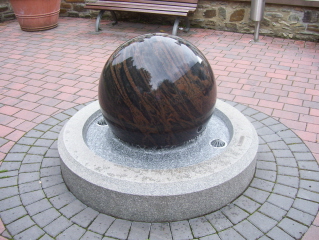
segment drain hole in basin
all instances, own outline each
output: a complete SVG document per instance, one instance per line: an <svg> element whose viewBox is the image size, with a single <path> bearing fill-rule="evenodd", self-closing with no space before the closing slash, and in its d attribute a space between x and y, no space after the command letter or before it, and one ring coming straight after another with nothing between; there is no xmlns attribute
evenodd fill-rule
<svg viewBox="0 0 319 240"><path fill-rule="evenodd" d="M226 142L220 139L213 139L215 140L211 141L211 145L215 148L222 148L226 147L227 143L226 145Z"/></svg>
<svg viewBox="0 0 319 240"><path fill-rule="evenodd" d="M104 126L108 125L105 119L103 118L101 118L101 119L97 121L97 125L102 126Z"/></svg>

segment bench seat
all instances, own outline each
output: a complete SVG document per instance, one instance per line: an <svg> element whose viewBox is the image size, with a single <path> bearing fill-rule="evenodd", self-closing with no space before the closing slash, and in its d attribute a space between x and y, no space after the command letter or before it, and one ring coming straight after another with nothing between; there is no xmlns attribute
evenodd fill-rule
<svg viewBox="0 0 319 240"><path fill-rule="evenodd" d="M107 0L100 0L93 3L87 3L85 7L86 9L100 10L99 14L96 21L96 31L100 31L100 21L104 12L107 10L110 11L114 19L113 25L117 23L117 19L116 15L114 11L124 11L135 12L150 13L176 16L175 22L173 28L172 34L176 36L180 18L181 17L185 17L187 26L184 31L189 31L189 21L187 16L189 12L195 11L197 7L198 0L181 0L169 1L163 0L159 1L155 0L115 0L111 1Z"/></svg>

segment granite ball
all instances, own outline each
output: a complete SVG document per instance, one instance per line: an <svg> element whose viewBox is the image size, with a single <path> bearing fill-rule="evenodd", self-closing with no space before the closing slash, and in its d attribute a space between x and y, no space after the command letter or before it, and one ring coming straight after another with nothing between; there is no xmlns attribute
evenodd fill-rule
<svg viewBox="0 0 319 240"><path fill-rule="evenodd" d="M145 148L163 148L180 146L198 137L204 130L213 112L217 95L215 78L210 65L204 55L191 43L179 37L165 34L146 34L132 39L125 43L115 50L106 63L102 71L99 83L98 95L101 111L111 130L117 138L129 144Z"/></svg>

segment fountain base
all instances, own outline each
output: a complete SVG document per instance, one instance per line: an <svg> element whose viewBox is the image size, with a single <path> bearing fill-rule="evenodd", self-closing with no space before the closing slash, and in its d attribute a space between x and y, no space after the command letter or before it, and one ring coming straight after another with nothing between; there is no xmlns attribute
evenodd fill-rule
<svg viewBox="0 0 319 240"><path fill-rule="evenodd" d="M128 220L148 222L155 222L178 221L204 215L225 206L239 196L248 186L254 175L256 163L256 156L258 148L258 136L252 124L237 110L228 104L218 100L214 114L207 126L206 130L196 139L182 146L160 150L144 149L127 145L113 136L106 126L98 126L101 116L99 104L95 102L82 109L67 122L61 132L58 141L58 147L61 159L61 167L64 180L72 193L85 204L103 213ZM103 136L105 141L98 143Z"/></svg>

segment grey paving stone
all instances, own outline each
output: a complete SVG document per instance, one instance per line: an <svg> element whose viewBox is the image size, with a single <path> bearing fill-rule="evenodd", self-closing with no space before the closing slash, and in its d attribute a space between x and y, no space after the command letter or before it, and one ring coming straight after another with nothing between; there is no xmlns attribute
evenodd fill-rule
<svg viewBox="0 0 319 240"><path fill-rule="evenodd" d="M56 166L60 166L60 158L44 158L42 164L42 168Z"/></svg>
<svg viewBox="0 0 319 240"><path fill-rule="evenodd" d="M49 149L45 155L46 158L58 158L60 156L57 149Z"/></svg>
<svg viewBox="0 0 319 240"><path fill-rule="evenodd" d="M265 119L261 121L261 122L267 126L276 125L276 124L280 124L278 121L273 118L268 116L269 117Z"/></svg>
<svg viewBox="0 0 319 240"><path fill-rule="evenodd" d="M24 157L23 162L24 164L33 163L38 163L42 162L43 158L43 156L38 155L34 155L28 154Z"/></svg>
<svg viewBox="0 0 319 240"><path fill-rule="evenodd" d="M82 240L100 240L102 239L102 235L99 235L99 234L88 231L79 239Z"/></svg>
<svg viewBox="0 0 319 240"><path fill-rule="evenodd" d="M271 152L271 151L267 144L259 144L258 151L259 152Z"/></svg>
<svg viewBox="0 0 319 240"><path fill-rule="evenodd" d="M21 184L35 181L39 180L40 177L38 172L33 172L31 173L20 173L19 176L19 184Z"/></svg>
<svg viewBox="0 0 319 240"><path fill-rule="evenodd" d="M300 223L307 225L309 227L312 223L315 218L315 216L301 211L293 208L292 208L288 211L287 216L290 218Z"/></svg>
<svg viewBox="0 0 319 240"><path fill-rule="evenodd" d="M44 133L44 132L37 130L33 129L31 130L24 135L24 137L33 138L37 138L41 137Z"/></svg>
<svg viewBox="0 0 319 240"><path fill-rule="evenodd" d="M53 238L46 234L39 239L40 240L55 240Z"/></svg>
<svg viewBox="0 0 319 240"><path fill-rule="evenodd" d="M298 168L286 167L282 166L278 166L277 168L277 172L279 175L283 175L292 176L299 177L299 175Z"/></svg>
<svg viewBox="0 0 319 240"><path fill-rule="evenodd" d="M7 230L9 231L12 236L14 236L23 231L29 228L35 224L29 216L25 216L7 225L6 226Z"/></svg>
<svg viewBox="0 0 319 240"><path fill-rule="evenodd" d="M311 214L315 213L319 210L318 209L319 204L317 203L302 199L296 198L293 204L293 207L304 212Z"/></svg>
<svg viewBox="0 0 319 240"><path fill-rule="evenodd" d="M91 208L87 207L89 208L86 208L82 211L71 218L71 221L85 228L87 228L93 221L97 216L99 213Z"/></svg>
<svg viewBox="0 0 319 240"><path fill-rule="evenodd" d="M26 154L24 153L26 152L18 153L11 153L11 152L7 154L4 160L5 161L11 162L11 161L13 162L18 161L16 162L21 162L24 158Z"/></svg>
<svg viewBox="0 0 319 240"><path fill-rule="evenodd" d="M99 214L94 220L92 224L90 225L88 229L92 231L100 234L104 234L113 222L114 222L115 218L112 217L104 214ZM131 231L132 233L132 228ZM78 201L77 199L76 201Z"/></svg>
<svg viewBox="0 0 319 240"><path fill-rule="evenodd" d="M75 224L74 224L68 228L62 232L62 233L58 235L56 239L59 240L77 240L81 238L84 234L86 231L86 230L79 226Z"/></svg>
<svg viewBox="0 0 319 240"><path fill-rule="evenodd" d="M60 210L61 213L66 217L70 219L72 217L83 210L84 209L88 207L80 201L76 199L75 200L71 202L62 208Z"/></svg>
<svg viewBox="0 0 319 240"><path fill-rule="evenodd" d="M55 237L65 230L65 229L69 228L72 224L69 220L62 216L60 216L60 217L56 219L44 228L43 229L44 231L50 235L50 236Z"/></svg>
<svg viewBox="0 0 319 240"><path fill-rule="evenodd" d="M283 209L288 211L292 205L294 201L294 199L280 195L273 193L272 193L268 199L267 201Z"/></svg>
<svg viewBox="0 0 319 240"><path fill-rule="evenodd" d="M39 201L34 203L27 206L26 205L26 209L30 216L32 216L43 211L52 207L52 206L49 201L48 199L43 199Z"/></svg>
<svg viewBox="0 0 319 240"><path fill-rule="evenodd" d="M262 232L249 222L246 220L245 220L241 222L234 227L237 232L238 232L247 239L249 240L252 239L252 240L257 239L264 235Z"/></svg>
<svg viewBox="0 0 319 240"><path fill-rule="evenodd" d="M45 188L44 191L47 197L50 198L55 196L60 195L64 193L69 191L66 186L64 182L62 183L61 183L57 185L55 185L51 187Z"/></svg>
<svg viewBox="0 0 319 240"><path fill-rule="evenodd" d="M288 144L295 144L302 143L303 145L303 141L298 137L290 137L288 138L284 138L283 140Z"/></svg>
<svg viewBox="0 0 319 240"><path fill-rule="evenodd" d="M3 223L8 224L26 215L27 215L27 213L24 207L20 205L20 206L9 209L0 213L1 218L3 222Z"/></svg>
<svg viewBox="0 0 319 240"><path fill-rule="evenodd" d="M317 162L313 161L298 161L299 170L300 169L305 170L316 171L318 172L319 171L319 167Z"/></svg>
<svg viewBox="0 0 319 240"><path fill-rule="evenodd" d="M296 195L298 190L296 189L298 188L295 188L279 184L275 184L275 186L273 190L274 193L280 194L291 198L295 198Z"/></svg>
<svg viewBox="0 0 319 240"><path fill-rule="evenodd" d="M307 200L313 201L319 203L319 194L314 192L309 191L301 188L298 192L297 197L300 198Z"/></svg>
<svg viewBox="0 0 319 240"><path fill-rule="evenodd" d="M21 173L37 172L40 171L40 165L41 167L40 163L30 163L28 164L22 164L19 171Z"/></svg>
<svg viewBox="0 0 319 240"><path fill-rule="evenodd" d="M60 124L53 127L52 127L51 131L53 132L60 133L62 128L62 126L64 126L67 121L68 120L65 121L60 123Z"/></svg>
<svg viewBox="0 0 319 240"><path fill-rule="evenodd" d="M31 147L27 153L30 154L39 155L43 156L48 150L48 147L44 147L34 146L32 147Z"/></svg>
<svg viewBox="0 0 319 240"><path fill-rule="evenodd" d="M286 129L288 130L279 131L277 134L283 138L290 137L297 137L297 135L291 130Z"/></svg>
<svg viewBox="0 0 319 240"><path fill-rule="evenodd" d="M309 153L294 153L294 155L297 161L311 161L315 160L314 155L313 157L312 153L308 152Z"/></svg>
<svg viewBox="0 0 319 240"><path fill-rule="evenodd" d="M270 194L270 192L268 192L258 189L250 187L242 194L244 195L253 200L254 200L259 203L263 204L269 196Z"/></svg>
<svg viewBox="0 0 319 240"><path fill-rule="evenodd" d="M249 215L249 214L238 207L232 204L230 204L221 209L221 210L226 217L234 224L236 224L247 218Z"/></svg>
<svg viewBox="0 0 319 240"><path fill-rule="evenodd" d="M257 210L260 206L260 204L248 198L243 195L242 195L233 202L236 205L242 209L250 213L251 214Z"/></svg>
<svg viewBox="0 0 319 240"><path fill-rule="evenodd" d="M200 240L220 240L220 236L219 238L218 234L215 234L211 235L200 238Z"/></svg>
<svg viewBox="0 0 319 240"><path fill-rule="evenodd" d="M38 138L23 137L17 142L17 143L25 145L33 145L37 139Z"/></svg>
<svg viewBox="0 0 319 240"><path fill-rule="evenodd" d="M244 238L237 232L232 228L230 228L228 229L218 233L219 236L221 240L245 240L245 238Z"/></svg>
<svg viewBox="0 0 319 240"><path fill-rule="evenodd" d="M232 226L234 226L233 225L225 215L220 211L217 211L210 214L204 216L207 218L207 219L213 226L218 232L228 228Z"/></svg>
<svg viewBox="0 0 319 240"><path fill-rule="evenodd" d="M0 178L2 178L13 177L18 176L18 170L10 171L3 171L3 169L0 169L1 173L0 171Z"/></svg>
<svg viewBox="0 0 319 240"><path fill-rule="evenodd" d="M319 175L317 171L301 170L299 170L300 178L302 179L315 181L319 181Z"/></svg>
<svg viewBox="0 0 319 240"><path fill-rule="evenodd" d="M22 184L19 184L19 188L20 194L21 194L34 191L42 189L40 181L35 181L26 183Z"/></svg>
<svg viewBox="0 0 319 240"><path fill-rule="evenodd" d="M4 237L8 239L12 239L12 237L8 231L6 230L3 232L2 232L1 236Z"/></svg>
<svg viewBox="0 0 319 240"><path fill-rule="evenodd" d="M278 170L276 168L276 164L275 162L271 162L265 161L259 160L261 161L257 161L257 163L256 168L259 169L274 171Z"/></svg>
<svg viewBox="0 0 319 240"><path fill-rule="evenodd" d="M148 238L150 231L151 223L137 222L132 222L132 223L129 235L127 239L129 240L142 239L148 239ZM188 239L186 238L185 238L183 239ZM173 235L174 237L174 232Z"/></svg>
<svg viewBox="0 0 319 240"><path fill-rule="evenodd" d="M264 141L268 143L272 142L276 142L282 139L276 134L267 134L269 135L264 135L260 137L264 140Z"/></svg>
<svg viewBox="0 0 319 240"><path fill-rule="evenodd" d="M56 219L61 215L56 209L52 208L51 208L44 211L33 216L32 219L42 228L44 227L55 220Z"/></svg>
<svg viewBox="0 0 319 240"><path fill-rule="evenodd" d="M293 158L294 156L290 150L274 150L272 151L275 157L278 158L278 157L281 158Z"/></svg>
<svg viewBox="0 0 319 240"><path fill-rule="evenodd" d="M118 219L116 219L110 227L105 234L105 236L117 238L122 239L126 239L128 235L131 226L131 222L126 220ZM153 238L149 238L151 239L153 240ZM169 226L168 227L169 229Z"/></svg>
<svg viewBox="0 0 319 240"><path fill-rule="evenodd" d="M41 137L41 138L46 139L50 139L54 140L58 138L58 133L50 131L48 131L44 133Z"/></svg>
<svg viewBox="0 0 319 240"><path fill-rule="evenodd" d="M266 234L272 239L275 240L295 240L295 239L279 228L277 227L274 228Z"/></svg>
<svg viewBox="0 0 319 240"><path fill-rule="evenodd" d="M17 235L16 235L13 237L17 240L24 240L37 239L45 234L45 233L42 229L35 225L31 227Z"/></svg>
<svg viewBox="0 0 319 240"><path fill-rule="evenodd" d="M216 231L212 226L208 220L204 217L197 217L199 218L194 218L189 220L189 223L192 230L192 232L195 238L197 238L212 234L216 232Z"/></svg>
<svg viewBox="0 0 319 240"><path fill-rule="evenodd" d="M286 214L288 212L270 203L266 202L267 203L263 204L259 210L262 213L277 221L280 221Z"/></svg>
<svg viewBox="0 0 319 240"><path fill-rule="evenodd" d="M286 130L287 128L287 127L280 123L275 125L269 126L272 130L276 132Z"/></svg>
<svg viewBox="0 0 319 240"><path fill-rule="evenodd" d="M50 176L41 178L41 181L43 188L47 188L52 186L57 185L63 182L64 182L62 176L60 175L53 175L55 176Z"/></svg>
<svg viewBox="0 0 319 240"><path fill-rule="evenodd" d="M269 116L263 113L259 112L257 112L257 113L251 116L252 117L257 120L260 121L267 119Z"/></svg>
<svg viewBox="0 0 319 240"><path fill-rule="evenodd" d="M289 150L289 148L285 142L281 140L280 141L276 141L268 143L267 143L270 148L274 150Z"/></svg>
<svg viewBox="0 0 319 240"><path fill-rule="evenodd" d="M297 222L287 218L284 218L278 225L278 226L290 235L296 239L300 239L308 229L309 228Z"/></svg>
<svg viewBox="0 0 319 240"><path fill-rule="evenodd" d="M272 240L270 238L264 235L265 236L263 236L257 240Z"/></svg>
<svg viewBox="0 0 319 240"><path fill-rule="evenodd" d="M274 183L269 181L264 180L256 178L254 178L250 185L252 187L262 190L269 192L272 192L273 186L274 188Z"/></svg>
<svg viewBox="0 0 319 240"><path fill-rule="evenodd" d="M61 175L61 170L60 166L53 166L55 167L41 168L40 173L41 177L44 177L56 175Z"/></svg>
<svg viewBox="0 0 319 240"><path fill-rule="evenodd" d="M300 180L300 188L306 189L310 191L317 192L318 194L319 190L319 182L312 181L306 180Z"/></svg>
<svg viewBox="0 0 319 240"><path fill-rule="evenodd" d="M277 183L279 183L283 185L292 186L290 187L298 188L299 186L299 178L297 177L281 175L277 175Z"/></svg>
<svg viewBox="0 0 319 240"><path fill-rule="evenodd" d="M259 212L255 212L255 213L251 215L248 219L251 223L263 232L266 233L270 230L275 226L276 226L278 222L271 218Z"/></svg>
<svg viewBox="0 0 319 240"><path fill-rule="evenodd" d="M19 169L21 165L21 163L19 162L2 162L1 167L0 165L0 170L5 170L10 171L19 170Z"/></svg>
<svg viewBox="0 0 319 240"><path fill-rule="evenodd" d="M276 177L277 175L276 171L272 171L266 170L256 169L255 176L255 177L265 180L269 181L274 182L276 181Z"/></svg>
<svg viewBox="0 0 319 240"><path fill-rule="evenodd" d="M19 196L12 196L14 197L7 198L3 200L0 201L0 212L16 207L22 205L21 201Z"/></svg>
<svg viewBox="0 0 319 240"><path fill-rule="evenodd" d="M43 124L39 124L35 127L34 128L34 129L39 130L45 132L49 130L52 126L51 125Z"/></svg>
<svg viewBox="0 0 319 240"><path fill-rule="evenodd" d="M46 147L46 149L48 148L53 144L54 140L44 139L38 139L34 144L34 146L45 147ZM46 151L42 154L40 155L44 155L44 154Z"/></svg>
<svg viewBox="0 0 319 240"><path fill-rule="evenodd" d="M15 175L15 177L9 177L0 179L0 188L4 188L12 186L17 186L17 183L18 179Z"/></svg>
<svg viewBox="0 0 319 240"><path fill-rule="evenodd" d="M150 234L149 239L154 240L172 240L172 237L170 227L168 223L152 223L151 226Z"/></svg>
<svg viewBox="0 0 319 240"><path fill-rule="evenodd" d="M296 152L308 152L310 151L306 145L302 143L298 144L292 144L288 145L291 150L291 151Z"/></svg>
<svg viewBox="0 0 319 240"><path fill-rule="evenodd" d="M297 163L295 159L296 158L276 158L277 165L291 167L297 167Z"/></svg>
<svg viewBox="0 0 319 240"><path fill-rule="evenodd" d="M258 152L257 154L257 158L258 160L267 161L271 161L275 162L275 158L273 154L271 152L261 153Z"/></svg>
<svg viewBox="0 0 319 240"><path fill-rule="evenodd" d="M35 191L27 193L21 194L20 196L23 204L26 206L33 203L45 198L45 195L43 191L42 190L39 190Z"/></svg>
<svg viewBox="0 0 319 240"><path fill-rule="evenodd" d="M16 144L11 148L10 153L23 153L22 155L22 159L25 154L30 148L30 146L18 144Z"/></svg>
<svg viewBox="0 0 319 240"><path fill-rule="evenodd" d="M74 195L70 192L66 192L62 194L54 197L50 198L50 201L55 208L59 209L74 201L76 199Z"/></svg>
<svg viewBox="0 0 319 240"><path fill-rule="evenodd" d="M44 124L53 126L59 124L60 122L60 121L52 117L48 119L41 123L43 123Z"/></svg>
<svg viewBox="0 0 319 240"><path fill-rule="evenodd" d="M10 197L15 196L19 194L18 187L16 186L12 187L9 187L3 188L0 190L1 192L0 196L0 200L2 200Z"/></svg>

